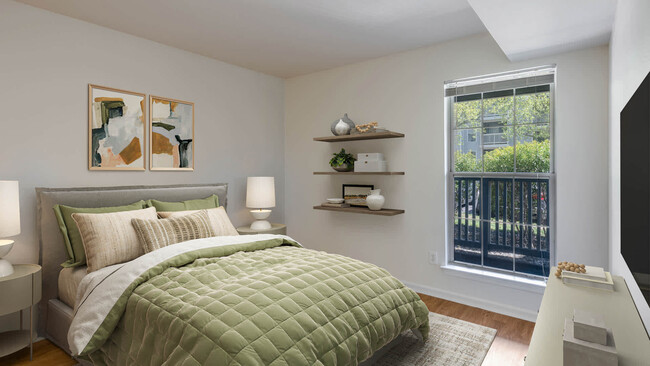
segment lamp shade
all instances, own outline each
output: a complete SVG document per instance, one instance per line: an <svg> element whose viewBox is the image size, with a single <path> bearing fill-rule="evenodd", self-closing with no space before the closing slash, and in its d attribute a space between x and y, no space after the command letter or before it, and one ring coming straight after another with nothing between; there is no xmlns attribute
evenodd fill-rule
<svg viewBox="0 0 650 366"><path fill-rule="evenodd" d="M247 187L246 206L249 208L270 208L275 207L275 194L274 177L248 177L247 182Z"/></svg>
<svg viewBox="0 0 650 366"><path fill-rule="evenodd" d="M14 236L21 233L20 225L19 187L19 181L0 181L0 238Z"/></svg>

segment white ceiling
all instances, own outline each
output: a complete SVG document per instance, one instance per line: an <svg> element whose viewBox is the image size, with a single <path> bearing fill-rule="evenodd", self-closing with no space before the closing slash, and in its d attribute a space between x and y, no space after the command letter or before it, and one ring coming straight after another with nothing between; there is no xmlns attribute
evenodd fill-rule
<svg viewBox="0 0 650 366"><path fill-rule="evenodd" d="M485 32L485 28L466 0L190 0L17 0L24 3L175 47L262 72L283 77L296 76L407 50L476 33Z"/></svg>
<svg viewBox="0 0 650 366"><path fill-rule="evenodd" d="M193 0L189 1L171 0L16 0L24 3L254 70L282 77L292 77L421 47L443 41L483 32L487 29L510 60L516 61L609 43L617 0Z"/></svg>
<svg viewBox="0 0 650 366"><path fill-rule="evenodd" d="M575 49L607 44L610 38L616 7L616 0L468 0L474 10L507 56L512 61L516 61L569 51Z"/></svg>

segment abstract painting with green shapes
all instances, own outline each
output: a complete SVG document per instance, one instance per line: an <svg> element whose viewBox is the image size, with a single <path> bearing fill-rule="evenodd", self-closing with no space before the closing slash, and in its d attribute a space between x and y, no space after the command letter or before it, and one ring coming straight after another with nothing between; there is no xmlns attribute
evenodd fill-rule
<svg viewBox="0 0 650 366"><path fill-rule="evenodd" d="M146 96L143 94L89 84L89 128L90 134L89 149L89 169L94 170L145 170L145 104Z"/></svg>
<svg viewBox="0 0 650 366"><path fill-rule="evenodd" d="M150 169L155 170L194 170L194 103L152 96L150 96L150 120L151 142L150 151Z"/></svg>

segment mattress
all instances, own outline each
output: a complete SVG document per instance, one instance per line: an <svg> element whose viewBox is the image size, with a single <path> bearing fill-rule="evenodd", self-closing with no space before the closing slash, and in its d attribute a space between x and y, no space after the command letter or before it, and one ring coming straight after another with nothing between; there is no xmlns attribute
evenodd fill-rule
<svg viewBox="0 0 650 366"><path fill-rule="evenodd" d="M87 273L87 266L80 266L76 267L65 268L60 271L58 281L58 294L61 301L72 308L76 307L75 306L77 291L80 283Z"/></svg>

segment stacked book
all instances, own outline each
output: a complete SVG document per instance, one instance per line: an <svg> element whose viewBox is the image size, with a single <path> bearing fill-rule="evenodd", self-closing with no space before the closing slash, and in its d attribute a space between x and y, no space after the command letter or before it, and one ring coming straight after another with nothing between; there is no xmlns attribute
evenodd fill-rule
<svg viewBox="0 0 650 366"><path fill-rule="evenodd" d="M345 203L333 203L325 202L321 204L321 206L326 207L330 207L345 208L350 207L350 205Z"/></svg>
<svg viewBox="0 0 650 366"><path fill-rule="evenodd" d="M579 273L563 270L562 273L562 279L563 283L601 289L610 291L614 291L614 284L610 273L604 271L604 269L599 267L585 266L586 272L584 273Z"/></svg>

